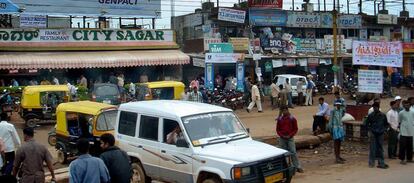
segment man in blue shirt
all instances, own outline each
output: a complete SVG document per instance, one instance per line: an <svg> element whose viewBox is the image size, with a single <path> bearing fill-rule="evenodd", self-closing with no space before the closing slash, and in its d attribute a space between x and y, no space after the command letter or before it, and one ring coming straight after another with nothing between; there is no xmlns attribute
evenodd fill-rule
<svg viewBox="0 0 414 183"><path fill-rule="evenodd" d="M77 148L79 152L80 156L74 161L69 165L69 182L72 183L110 183L110 176L106 166L102 160L96 157L92 157L89 153L89 140L82 138L77 143Z"/></svg>
<svg viewBox="0 0 414 183"><path fill-rule="evenodd" d="M319 100L319 110L314 117L313 128L313 132L316 136L318 133L319 132L325 132L326 129L327 117L329 117L330 112L329 105L325 102L323 97L320 97ZM319 126L319 131L317 131L318 129Z"/></svg>

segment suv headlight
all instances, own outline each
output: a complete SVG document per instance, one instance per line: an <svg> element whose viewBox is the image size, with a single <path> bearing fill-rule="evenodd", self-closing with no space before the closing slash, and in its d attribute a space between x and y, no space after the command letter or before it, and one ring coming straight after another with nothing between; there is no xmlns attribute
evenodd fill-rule
<svg viewBox="0 0 414 183"><path fill-rule="evenodd" d="M236 180L240 180L242 177L251 175L252 172L251 167L236 167L234 168L233 169L233 178Z"/></svg>

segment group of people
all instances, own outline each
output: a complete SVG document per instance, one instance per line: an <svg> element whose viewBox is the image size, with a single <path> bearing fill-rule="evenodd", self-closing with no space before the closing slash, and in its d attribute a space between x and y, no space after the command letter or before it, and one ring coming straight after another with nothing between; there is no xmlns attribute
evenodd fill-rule
<svg viewBox="0 0 414 183"><path fill-rule="evenodd" d="M34 128L27 128L23 129L24 141L23 145L13 124L6 122L4 114L1 114L0 131L0 150L1 154L0 159L0 182L5 182L10 183L17 182L19 177L21 183L38 183L45 182L45 174L43 166L45 162L50 172L52 182L56 182L56 179L53 166L53 159L50 153L45 146L37 142L34 138ZM69 182L74 183L81 183L85 182L92 183L129 183L132 176L132 172L131 161L127 153L115 146L115 139L113 135L108 133L101 136L100 141L100 146L104 152L98 157L92 157L89 153L90 143L88 139L82 138L77 141L77 149L79 153L79 157L69 164Z"/></svg>

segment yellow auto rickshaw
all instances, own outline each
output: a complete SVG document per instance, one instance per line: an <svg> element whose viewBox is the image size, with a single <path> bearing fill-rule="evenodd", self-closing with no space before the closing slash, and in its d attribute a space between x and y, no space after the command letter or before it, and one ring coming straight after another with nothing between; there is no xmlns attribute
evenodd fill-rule
<svg viewBox="0 0 414 183"><path fill-rule="evenodd" d="M67 85L40 85L36 86L28 86L23 89L21 102L20 106L21 108L20 113L21 117L25 120L26 126L30 127L34 127L40 123L55 123L56 119L55 112L57 106L61 103L68 102L70 99L69 90Z"/></svg>
<svg viewBox="0 0 414 183"><path fill-rule="evenodd" d="M181 94L184 92L185 86L182 82L172 81L160 81L158 82L153 82L141 83L137 85L137 99L140 100L180 100L181 98Z"/></svg>
<svg viewBox="0 0 414 183"><path fill-rule="evenodd" d="M113 133L117 115L117 107L113 105L88 101L81 101L77 102L61 103L56 110L57 121L56 128L56 144L55 146L58 152L58 163L66 163L68 159L73 159L77 153L76 142L81 138L85 138L89 139L90 143L93 144L90 150L90 154L97 156L101 153L99 138L103 133Z"/></svg>

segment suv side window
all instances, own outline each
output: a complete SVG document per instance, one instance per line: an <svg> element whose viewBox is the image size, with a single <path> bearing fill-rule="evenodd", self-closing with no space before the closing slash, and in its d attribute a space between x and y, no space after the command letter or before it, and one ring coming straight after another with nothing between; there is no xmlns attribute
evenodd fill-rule
<svg viewBox="0 0 414 183"><path fill-rule="evenodd" d="M158 126L159 118L155 117L146 116L141 114L140 123L139 137L145 139L157 141L158 139Z"/></svg>
<svg viewBox="0 0 414 183"><path fill-rule="evenodd" d="M164 119L163 122L163 143L171 144L175 144L175 142L174 142L177 138L176 132L176 128L180 128L180 127L177 121L168 119Z"/></svg>
<svg viewBox="0 0 414 183"><path fill-rule="evenodd" d="M118 131L121 135L122 134L134 137L135 136L137 119L137 113L121 111L120 114L119 124Z"/></svg>

